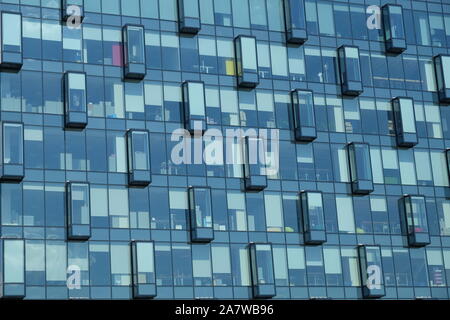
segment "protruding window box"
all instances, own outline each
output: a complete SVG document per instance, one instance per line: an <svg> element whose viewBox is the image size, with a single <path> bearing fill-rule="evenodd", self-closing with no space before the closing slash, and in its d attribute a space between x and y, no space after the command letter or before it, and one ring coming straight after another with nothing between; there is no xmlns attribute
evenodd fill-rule
<svg viewBox="0 0 450 320"><path fill-rule="evenodd" d="M450 55L444 55L442 54L434 57L435 69L439 99L441 103L450 104Z"/></svg>
<svg viewBox="0 0 450 320"><path fill-rule="evenodd" d="M144 35L144 27L141 25L132 25L128 24L123 27L124 70L124 78L132 80L141 80L145 78L146 74L145 40Z"/></svg>
<svg viewBox="0 0 450 320"><path fill-rule="evenodd" d="M422 247L430 244L430 240L427 216L425 199L423 196L409 195L405 195L402 200L401 210L403 211L403 215L402 220L404 224L409 246L416 247Z"/></svg>
<svg viewBox="0 0 450 320"><path fill-rule="evenodd" d="M255 88L259 83L258 65L257 56L257 51L256 38L251 36L245 36L241 35L235 38L236 71L237 75L238 85L239 87L248 88Z"/></svg>
<svg viewBox="0 0 450 320"><path fill-rule="evenodd" d="M0 68L5 70L18 71L22 68L23 62L23 44L22 39L23 35L22 30L22 15L19 13L5 12L1 12L1 55Z"/></svg>
<svg viewBox="0 0 450 320"><path fill-rule="evenodd" d="M68 240L75 240L84 241L89 240L91 233L91 223L90 200L90 187L89 183L83 182L68 182L66 187L67 197L67 211L68 233Z"/></svg>
<svg viewBox="0 0 450 320"><path fill-rule="evenodd" d="M22 299L26 296L25 285L25 245L23 240L9 239L1 240L1 253L0 255L2 259L1 263L0 282L0 298L5 299Z"/></svg>
<svg viewBox="0 0 450 320"><path fill-rule="evenodd" d="M206 111L205 104L206 106L204 85L203 82L197 81L187 81L183 83L183 99L185 126L186 130L187 130L193 134L198 133L202 134L207 129L206 118Z"/></svg>
<svg viewBox="0 0 450 320"><path fill-rule="evenodd" d="M213 223L212 212L211 191L209 187L190 187L188 191L189 201L189 207L191 227L191 238L192 242L211 242L214 238Z"/></svg>
<svg viewBox="0 0 450 320"><path fill-rule="evenodd" d="M371 163L370 149L368 143L359 143L353 142L348 145L348 154L350 171L351 181L352 190L354 194L364 195L373 192L374 188L373 183L373 176L372 172Z"/></svg>
<svg viewBox="0 0 450 320"><path fill-rule="evenodd" d="M63 21L68 21L70 17L71 18L78 19L80 23L82 23L84 18L84 0L61 0L62 15Z"/></svg>
<svg viewBox="0 0 450 320"><path fill-rule="evenodd" d="M200 31L201 27L200 15L199 4L199 0L178 0L178 8L179 26L179 30L181 33L196 34Z"/></svg>
<svg viewBox="0 0 450 320"><path fill-rule="evenodd" d="M350 96L356 96L360 95L363 91L362 79L361 72L360 59L359 48L355 46L341 46L338 50L339 65L342 90L342 94Z"/></svg>
<svg viewBox="0 0 450 320"><path fill-rule="evenodd" d="M296 44L300 45L308 40L308 33L307 35L305 8L304 0L284 0L284 7L286 30L286 41L291 44Z"/></svg>
<svg viewBox="0 0 450 320"><path fill-rule="evenodd" d="M131 244L132 271L133 293L133 297L136 299L150 299L156 297L157 293L155 270L155 263L154 259L155 255L154 246L154 242L134 241Z"/></svg>
<svg viewBox="0 0 450 320"><path fill-rule="evenodd" d="M405 32L403 13L402 5L387 4L382 7L382 11L386 49L387 53L394 53L398 54L401 53L407 49L406 37Z"/></svg>
<svg viewBox="0 0 450 320"><path fill-rule="evenodd" d="M393 108L396 132L397 145L400 147L404 147L409 148L414 147L418 142L417 132L416 127L416 122L414 108L414 103L413 99L405 97L398 97L392 100L392 106Z"/></svg>
<svg viewBox="0 0 450 320"><path fill-rule="evenodd" d="M377 245L362 245L358 247L359 261L361 280L364 298L380 298L385 296L385 291L383 270L382 261L381 248Z"/></svg>
<svg viewBox="0 0 450 320"><path fill-rule="evenodd" d="M84 129L88 122L87 109L86 74L81 72L74 72L66 72L64 78L65 106L65 127L73 129Z"/></svg>
<svg viewBox="0 0 450 320"><path fill-rule="evenodd" d="M242 150L244 164L243 166L244 178L245 190L250 191L258 192L264 190L267 186L267 180L266 169L265 165L261 163L258 158L259 150L262 148L266 149L264 139L259 138L255 137L250 137L248 136L243 139Z"/></svg>
<svg viewBox="0 0 450 320"><path fill-rule="evenodd" d="M314 97L312 91L298 89L292 92L292 101L294 122L295 132L295 137L296 141L310 142L316 139L317 135L316 130L316 125L314 105Z"/></svg>
<svg viewBox="0 0 450 320"><path fill-rule="evenodd" d="M1 132L2 136L2 147L1 151L2 155L1 174L0 180L5 181L13 181L20 182L24 177L24 129L22 123L2 122L1 124L2 128Z"/></svg>
<svg viewBox="0 0 450 320"><path fill-rule="evenodd" d="M265 299L274 297L276 293L274 270L273 253L271 244L266 244L252 243L249 245L250 249L250 259L253 290L253 294L254 298L260 298Z"/></svg>
<svg viewBox="0 0 450 320"><path fill-rule="evenodd" d="M132 129L127 132L128 165L128 173L129 185L132 186L147 187L151 182L150 150L149 147L149 132L146 130L140 130Z"/></svg>
<svg viewBox="0 0 450 320"><path fill-rule="evenodd" d="M303 224L304 236L304 240L306 244L317 245L327 242L324 214L323 204L322 193L318 191L302 191L300 194L300 201L301 215Z"/></svg>

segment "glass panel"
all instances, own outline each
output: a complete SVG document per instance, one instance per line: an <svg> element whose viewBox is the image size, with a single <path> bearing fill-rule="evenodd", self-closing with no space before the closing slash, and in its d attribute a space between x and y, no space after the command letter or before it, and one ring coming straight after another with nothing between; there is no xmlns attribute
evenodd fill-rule
<svg viewBox="0 0 450 320"><path fill-rule="evenodd" d="M256 262L257 278L258 284L275 284L274 275L273 260L272 253L272 249L270 245L256 245Z"/></svg>
<svg viewBox="0 0 450 320"><path fill-rule="evenodd" d="M202 228L212 228L212 215L211 200L211 196L210 189L197 188L193 188L194 199L195 206L195 210L196 226Z"/></svg>
<svg viewBox="0 0 450 320"><path fill-rule="evenodd" d="M85 74L77 73L69 73L68 77L69 95L69 99L68 103L69 111L80 112L86 112L86 78Z"/></svg>
<svg viewBox="0 0 450 320"><path fill-rule="evenodd" d="M72 224L79 225L90 225L90 199L89 201L90 194L89 189L89 185L85 184L71 184L71 201L72 199L71 208L71 214Z"/></svg>
<svg viewBox="0 0 450 320"><path fill-rule="evenodd" d="M127 30L128 62L131 63L141 63L139 64L145 63L144 35L144 31L142 27L127 26Z"/></svg>
<svg viewBox="0 0 450 320"><path fill-rule="evenodd" d="M359 58L359 52L358 48L349 47L345 47L345 55L346 75L347 75L346 79L349 81L361 81L360 63Z"/></svg>
<svg viewBox="0 0 450 320"><path fill-rule="evenodd" d="M192 116L196 116L205 117L205 106L204 87L203 83L188 82L188 86L189 106L190 115Z"/></svg>
<svg viewBox="0 0 450 320"><path fill-rule="evenodd" d="M242 37L240 38L241 44L241 48L242 62L243 70L247 70L256 71L257 69L257 62L256 45L256 41L254 38L246 37Z"/></svg>
<svg viewBox="0 0 450 320"><path fill-rule="evenodd" d="M3 41L2 46L2 50L5 51L21 52L22 42L22 22L21 15L17 14L3 13L2 16L2 39Z"/></svg>
<svg viewBox="0 0 450 320"><path fill-rule="evenodd" d="M145 170L143 171L149 170L149 158L150 156L149 151L149 147L148 132L140 132L134 131L132 134L132 139L133 161L133 169L136 170Z"/></svg>
<svg viewBox="0 0 450 320"><path fill-rule="evenodd" d="M23 142L24 144L23 135L23 126L20 124L11 124L5 123L4 126L3 156L3 163L6 164L19 165L23 165Z"/></svg>
<svg viewBox="0 0 450 320"><path fill-rule="evenodd" d="M20 240L4 240L4 255L3 259L4 267L4 272L3 279L4 283L24 283L24 272L25 268L24 253L24 242Z"/></svg>
<svg viewBox="0 0 450 320"><path fill-rule="evenodd" d="M325 226L323 210L322 195L323 194L311 192L307 194L308 200L308 212L309 226L310 230L325 230Z"/></svg>
<svg viewBox="0 0 450 320"><path fill-rule="evenodd" d="M154 250L152 242L136 242L137 268L137 283L142 284L150 284L154 283Z"/></svg>

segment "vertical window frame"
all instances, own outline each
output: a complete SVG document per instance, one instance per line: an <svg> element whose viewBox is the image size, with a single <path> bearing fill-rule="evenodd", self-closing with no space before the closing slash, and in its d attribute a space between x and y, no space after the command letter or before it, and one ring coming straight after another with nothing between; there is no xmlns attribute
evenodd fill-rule
<svg viewBox="0 0 450 320"><path fill-rule="evenodd" d="M284 10L286 30L286 41L290 44L301 45L308 40L308 34L306 26L306 12L304 0L284 0ZM296 6L301 9L300 12L294 12ZM299 19L303 21L295 21Z"/></svg>
<svg viewBox="0 0 450 320"><path fill-rule="evenodd" d="M402 5L390 4L385 4L382 8L382 14L384 37L386 47L386 51L389 53L400 54L406 50L407 48L405 29L405 25L403 9ZM399 8L401 12L401 28L403 28L403 37L393 36L393 29L398 27L394 25L396 21L393 21L391 10L393 8Z"/></svg>
<svg viewBox="0 0 450 320"><path fill-rule="evenodd" d="M178 7L179 31L181 33L185 33L195 35L201 30L200 9L200 5L199 0L191 0L197 2L197 9L196 16L189 16L186 11L185 8L189 6L189 0L177 0L178 4L177 9Z"/></svg>
<svg viewBox="0 0 450 320"><path fill-rule="evenodd" d="M256 37L252 36L243 35L239 35L234 39L235 51L235 55L236 63L235 61L237 79L239 87L244 88L253 89L259 85L259 79L258 56L257 41ZM244 59L244 52L247 51L243 44L243 39L246 39L254 41L254 46L253 50L255 54L252 59L256 59L250 64L254 64L255 68L247 68L243 65L248 63L247 59Z"/></svg>
<svg viewBox="0 0 450 320"><path fill-rule="evenodd" d="M183 82L182 87L182 91L183 109L185 129L189 131L190 133L195 135L197 133L202 135L207 130L206 111L206 96L205 85L203 81L194 81L191 80ZM192 112L194 108L192 107L191 103L197 99L201 99L203 103L203 116L193 114ZM201 85L202 89L201 97L191 97L191 93L190 88L191 85Z"/></svg>
<svg viewBox="0 0 450 320"><path fill-rule="evenodd" d="M87 98L87 77L85 72L71 71L67 71L64 75L64 101L65 123L66 128L82 130L86 127L88 123L87 106L88 103ZM83 76L84 80L84 87L82 101L79 102L84 106L84 110L75 111L72 103L72 99L71 86L74 84L71 84L71 75L78 75Z"/></svg>
<svg viewBox="0 0 450 320"><path fill-rule="evenodd" d="M213 220L212 203L212 199L211 188L206 186L190 186L188 189L188 195L189 211L191 230L191 241L194 242L206 243L211 242L214 238ZM209 217L211 221L211 228L203 225L201 226L197 225L198 215L196 203L196 190L202 190L206 191L209 195L207 201L209 202L209 206L210 212L202 215L202 218Z"/></svg>
<svg viewBox="0 0 450 320"><path fill-rule="evenodd" d="M150 142L150 134L148 130L144 129L129 129L126 134L127 163L128 173L128 182L129 186L141 187L145 187L149 185L152 181L151 174L151 165ZM141 134L145 135L145 139L147 144L147 153L146 157L147 165L146 163L147 169L145 170L135 168L136 153L134 140L135 134Z"/></svg>
<svg viewBox="0 0 450 320"><path fill-rule="evenodd" d="M426 246L430 244L429 225L427 214L426 200L424 196L418 195L413 195L405 195L400 201L400 208L403 212L402 213L402 217L404 235L407 237L408 245L411 247L422 247ZM422 203L422 208L426 211L421 213L414 211L412 200L420 200ZM415 221L417 219L422 219L425 224L426 232L420 232L419 227ZM419 213L422 216L418 216Z"/></svg>
<svg viewBox="0 0 450 320"><path fill-rule="evenodd" d="M66 201L67 223L67 236L69 240L86 241L90 239L91 235L91 230L92 220L90 198L90 183L86 182L71 181L66 183ZM74 217L75 213L73 209L73 191L74 193L73 186L84 186L87 190L87 203L84 204L88 207L89 224L77 224L73 221L77 219L81 217Z"/></svg>
<svg viewBox="0 0 450 320"><path fill-rule="evenodd" d="M352 96L359 96L363 91L362 77L361 68L361 63L360 50L358 46L344 45L340 47L339 46L338 50L339 71L340 75L342 92L343 95ZM348 54L347 50L356 49L358 57L353 59L358 59L358 64L357 66L359 79L353 80L348 80L349 67Z"/></svg>
<svg viewBox="0 0 450 320"><path fill-rule="evenodd" d="M131 267L132 275L133 297L135 299L149 299L153 298L157 296L156 275L155 252L155 243L152 241L131 241ZM140 283L139 274L139 258L140 253L139 246L141 244L152 244L152 252L153 278L150 283Z"/></svg>
<svg viewBox="0 0 450 320"><path fill-rule="evenodd" d="M1 172L0 181L18 182L17 183L22 181L25 175L24 168L24 159L25 161L24 146L25 141L24 138L24 125L22 122L2 121L1 124ZM19 154L19 163L5 163L5 155L7 143L6 139L7 135L6 132L8 125L18 127L20 128L21 136L21 142L19 146L18 145L19 150L17 150Z"/></svg>
<svg viewBox="0 0 450 320"><path fill-rule="evenodd" d="M273 258L273 248L271 243L249 243L250 259L250 265L253 294L254 298L271 298L276 296L275 277L274 265ZM272 267L272 276L273 283L266 283L268 282L261 283L259 280L260 274L259 274L261 263L258 258L258 246L268 246L270 251L272 261L270 262Z"/></svg>
<svg viewBox="0 0 450 320"><path fill-rule="evenodd" d="M306 244L315 245L319 245L324 243L327 241L324 208L323 195L321 191L314 191L306 190L300 192L299 201L299 207L301 208L300 215L302 221L304 236L304 240ZM312 224L310 216L311 216L310 209L310 203L309 196L313 194L320 195L321 203L321 220L322 226L319 228L315 228Z"/></svg>
<svg viewBox="0 0 450 320"><path fill-rule="evenodd" d="M414 108L414 99L407 97L397 97L392 100L392 105L394 118L394 122L396 134L397 146L400 147L411 148L418 144L418 138L417 133L416 120ZM405 106L401 103L409 101L412 104L412 113L410 119L406 119L405 114ZM405 129L405 125L404 125L406 121L413 121L414 125L414 131L408 132Z"/></svg>
<svg viewBox="0 0 450 320"><path fill-rule="evenodd" d="M365 195L369 194L374 191L373 180L373 173L371 165L372 161L371 162L370 146L368 143L360 142L352 142L347 145L348 151L348 157L350 172L350 177L352 189L353 194L361 195ZM358 164L357 158L358 158L357 152L362 152L367 153L365 154L359 155L367 158L366 168L367 172L367 177L360 177L361 170L361 164ZM359 151L356 147L357 147L358 146L364 147L364 152L361 148Z"/></svg>
<svg viewBox="0 0 450 320"><path fill-rule="evenodd" d="M123 60L124 80L135 80L140 81L144 79L147 73L146 68L145 35L145 30L144 25L136 24L127 24L122 27L123 55ZM140 31L140 41L143 41L140 45L142 52L141 51L142 58L142 62L132 62L129 56L130 49L129 32L131 31L130 28L138 28Z"/></svg>
<svg viewBox="0 0 450 320"><path fill-rule="evenodd" d="M310 142L314 141L317 137L316 120L316 115L314 103L314 93L310 90L297 89L291 92L292 105L292 109L294 119L293 121L295 132L295 137L296 141L305 142ZM302 108L308 112L310 119L311 125L305 125L304 122ZM311 104L307 103L301 103L301 95L305 96L303 100L307 100L311 102ZM310 99L306 98L307 95L310 96Z"/></svg>
<svg viewBox="0 0 450 320"><path fill-rule="evenodd" d="M381 298L386 295L385 288L384 279L384 275L382 261L382 256L381 247L378 245L359 245L358 248L359 263L363 297L366 298ZM376 253L378 261L380 265L369 265L368 256L372 250ZM371 269L370 266L374 266L378 267L379 274L376 269ZM379 282L376 282L377 278L379 279Z"/></svg>

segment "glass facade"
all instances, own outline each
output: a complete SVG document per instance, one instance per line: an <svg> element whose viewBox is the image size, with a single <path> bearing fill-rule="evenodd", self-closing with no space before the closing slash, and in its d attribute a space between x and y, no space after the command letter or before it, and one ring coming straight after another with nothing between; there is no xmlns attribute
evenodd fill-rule
<svg viewBox="0 0 450 320"><path fill-rule="evenodd" d="M381 299L450 298L450 213L449 176L450 160L450 0L407 1L253 0L1 0L0 90L1 134L0 225L1 297L32 299L250 299L255 298L288 299ZM226 129L241 130L246 139L211 138L214 132L225 134ZM191 122L200 121L202 130L191 130ZM382 3L377 16L367 8ZM264 132L277 132L277 145ZM256 155L266 162L251 162ZM260 145L255 153L249 144Z"/></svg>

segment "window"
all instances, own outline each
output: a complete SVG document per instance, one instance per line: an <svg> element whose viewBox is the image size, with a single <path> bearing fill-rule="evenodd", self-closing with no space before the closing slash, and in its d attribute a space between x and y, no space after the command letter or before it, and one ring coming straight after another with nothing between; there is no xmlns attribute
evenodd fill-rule
<svg viewBox="0 0 450 320"><path fill-rule="evenodd" d="M286 39L288 43L297 44L302 44L307 41L308 37L306 26L305 5L304 0L284 0L284 9L286 25Z"/></svg>
<svg viewBox="0 0 450 320"><path fill-rule="evenodd" d="M361 276L361 282L363 286L363 294L365 298L379 298L385 296L384 279L381 249L379 246L367 246L359 246L358 250L359 254L359 261Z"/></svg>
<svg viewBox="0 0 450 320"><path fill-rule="evenodd" d="M259 83L257 53L256 38L247 36L239 36L235 38L236 58L236 71L238 79L238 85L242 87L251 88L256 87Z"/></svg>
<svg viewBox="0 0 450 320"><path fill-rule="evenodd" d="M275 284L275 280L274 267L272 246L269 244L250 244L250 257L252 272L253 294L255 298L268 298L272 297L276 295Z"/></svg>
<svg viewBox="0 0 450 320"><path fill-rule="evenodd" d="M6 180L21 181L24 176L24 128L22 123L14 123L2 122L2 149L3 153L1 170L2 170L0 179Z"/></svg>
<svg viewBox="0 0 450 320"><path fill-rule="evenodd" d="M304 248L295 246L287 246L288 271L289 276L289 280L290 286L306 286L306 269Z"/></svg>
<svg viewBox="0 0 450 320"><path fill-rule="evenodd" d="M1 48L1 60L0 67L7 69L20 70L22 66L23 61L22 52L22 17L20 13L1 12L1 31L2 29L1 37L2 41Z"/></svg>
<svg viewBox="0 0 450 320"><path fill-rule="evenodd" d="M131 252L132 258L131 262L133 275L132 279L133 283L133 294L134 298L151 298L156 296L155 262L154 259L155 254L153 242L133 241L131 244Z"/></svg>
<svg viewBox="0 0 450 320"><path fill-rule="evenodd" d="M339 247L324 247L323 250L324 263L325 267L326 279L327 286L332 287L343 286L343 278L341 262L341 258L340 251Z"/></svg>
<svg viewBox="0 0 450 320"><path fill-rule="evenodd" d="M130 286L132 281L131 280L131 252L130 247L128 243L116 242L111 244L110 249L110 260L108 263L111 267L111 278L113 286Z"/></svg>
<svg viewBox="0 0 450 320"><path fill-rule="evenodd" d="M353 208L352 198L347 196L341 195L336 195L336 203L338 223L339 228L339 232L344 233L355 233L356 230L354 217Z"/></svg>
<svg viewBox="0 0 450 320"><path fill-rule="evenodd" d="M411 246L424 246L430 243L428 231L427 208L426 209L425 198L422 196L414 196L408 195L403 198L404 221L410 247Z"/></svg>
<svg viewBox="0 0 450 320"><path fill-rule="evenodd" d="M429 277L429 285L433 287L446 287L446 279L444 266L444 262L442 253L442 249L430 249L432 248L426 250L427 257L427 261Z"/></svg>
<svg viewBox="0 0 450 320"><path fill-rule="evenodd" d="M3 282L1 297L6 298L25 298L25 245L23 240L2 240L2 257L3 261L2 266L2 284Z"/></svg>
<svg viewBox="0 0 450 320"><path fill-rule="evenodd" d="M212 202L211 192L210 188L204 187L190 187L188 191L191 228L191 240L194 242L208 242L214 239L212 212Z"/></svg>
<svg viewBox="0 0 450 320"><path fill-rule="evenodd" d="M211 247L212 252L211 257L212 262L213 280L214 286L231 286L232 284L231 264L230 249L228 245L214 244Z"/></svg>
<svg viewBox="0 0 450 320"><path fill-rule="evenodd" d="M125 229L129 228L129 210L128 203L129 205L128 196L128 191L126 187L110 186L109 189L109 210L110 224L111 228Z"/></svg>
<svg viewBox="0 0 450 320"><path fill-rule="evenodd" d="M91 218L90 205L90 187L88 183L81 183L69 182L67 185L67 196L68 238L71 240L89 240L91 233L90 223Z"/></svg>
<svg viewBox="0 0 450 320"><path fill-rule="evenodd" d="M206 109L205 90L203 82L187 81L183 83L183 94L184 116L185 128L189 131L194 133L199 131L201 133L207 129L206 124Z"/></svg>
<svg viewBox="0 0 450 320"><path fill-rule="evenodd" d="M266 170L265 165L261 163L261 160L259 154L266 150L266 141L261 138L252 137L246 136L242 141L242 151L244 163L244 174L245 186L247 190L258 191L264 190L267 186L267 181Z"/></svg>
<svg viewBox="0 0 450 320"><path fill-rule="evenodd" d="M303 191L300 196L301 210L305 241L305 243L310 244L320 244L326 242L325 224L324 213L323 201L321 192L307 191Z"/></svg>
<svg viewBox="0 0 450 320"><path fill-rule="evenodd" d="M246 210L245 195L240 192L230 191L227 193L228 211L228 215L230 220L229 224L230 226L230 230L235 231L247 231L247 217Z"/></svg>
<svg viewBox="0 0 450 320"><path fill-rule="evenodd" d="M125 78L130 79L142 80L146 74L145 40L144 39L144 27L135 25L126 25L123 29L123 38L125 50L124 51L124 74Z"/></svg>
<svg viewBox="0 0 450 320"><path fill-rule="evenodd" d="M358 194L367 194L373 192L373 179L371 163L370 150L369 145L364 143L352 143L348 145L348 151L350 171L351 177L352 189L353 193Z"/></svg>
<svg viewBox="0 0 450 320"><path fill-rule="evenodd" d="M407 48L406 44L406 40L403 17L403 8L399 5L394 5L388 4L383 6L382 10L384 30L384 35L386 43L386 51L393 53L401 53Z"/></svg>
<svg viewBox="0 0 450 320"><path fill-rule="evenodd" d="M325 36L334 36L335 34L334 24L334 20L332 8L332 4L331 3L323 2L318 2L317 4L317 8L319 25L320 35Z"/></svg>
<svg viewBox="0 0 450 320"><path fill-rule="evenodd" d="M362 93L363 89L362 84L361 69L360 65L359 48L357 47L345 46L341 46L338 50L340 73L342 89L342 94L352 96L356 96Z"/></svg>
<svg viewBox="0 0 450 320"><path fill-rule="evenodd" d="M212 279L211 256L211 249L209 244L197 244L192 246L192 258L193 270L194 286L212 286Z"/></svg>
<svg viewBox="0 0 450 320"><path fill-rule="evenodd" d="M145 130L133 130L135 129L127 131L127 141L128 163L128 176L130 185L146 187L151 181L151 177L150 158L149 132Z"/></svg>
<svg viewBox="0 0 450 320"><path fill-rule="evenodd" d="M83 129L87 124L87 105L86 82L86 73L68 72L64 76L65 94L65 121L66 127L70 128L74 128Z"/></svg>
<svg viewBox="0 0 450 320"><path fill-rule="evenodd" d="M439 98L440 102L445 103L450 103L450 71L449 73L450 67L450 56L444 55L437 55L434 59L436 75L438 94L439 92Z"/></svg>
<svg viewBox="0 0 450 320"><path fill-rule="evenodd" d="M292 101L294 120L295 134L296 140L301 141L314 141L317 135L316 130L316 124L314 106L314 97L312 91L296 90L292 92Z"/></svg>
<svg viewBox="0 0 450 320"><path fill-rule="evenodd" d="M397 142L398 147L411 147L415 146L418 142L416 127L415 115L414 106L414 101L410 98L397 98L392 101L395 123Z"/></svg>
<svg viewBox="0 0 450 320"><path fill-rule="evenodd" d="M22 216L23 212L22 201L22 186L18 184L4 184L6 183L0 185L1 195L1 226L21 226L23 220Z"/></svg>
<svg viewBox="0 0 450 320"><path fill-rule="evenodd" d="M284 228L283 227L284 223L283 222L283 217L282 200L280 194L270 193L266 192L264 198L266 218L266 224L268 232L283 232ZM247 210L251 210L250 208Z"/></svg>
<svg viewBox="0 0 450 320"><path fill-rule="evenodd" d="M179 31L185 33L193 34L197 34L201 27L200 18L199 0L178 0L178 7L179 27Z"/></svg>

